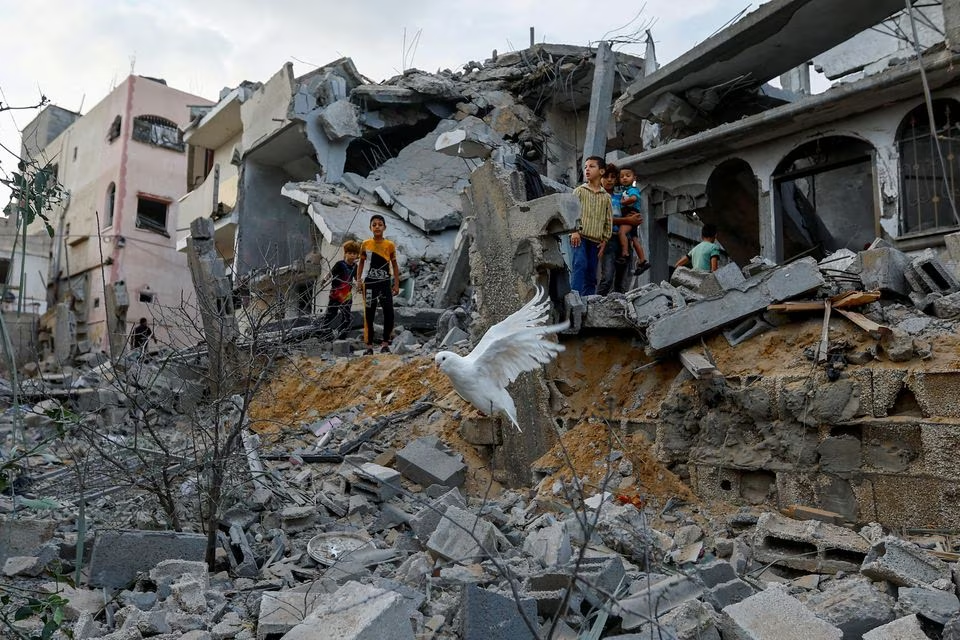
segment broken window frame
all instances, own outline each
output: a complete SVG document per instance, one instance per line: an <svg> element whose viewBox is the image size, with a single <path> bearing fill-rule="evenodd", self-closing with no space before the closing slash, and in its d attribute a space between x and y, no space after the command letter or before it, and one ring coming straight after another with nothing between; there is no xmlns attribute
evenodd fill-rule
<svg viewBox="0 0 960 640"><path fill-rule="evenodd" d="M160 234L169 238L170 235L166 228L169 222L169 208L172 201L169 200L148 196L144 194L137 194L136 228L142 230ZM147 212L141 210L141 203L152 203L151 206L156 205L162 205L164 209L162 224L158 219L152 219Z"/></svg>
<svg viewBox="0 0 960 640"><path fill-rule="evenodd" d="M900 237L920 236L947 232L960 228L953 214L947 189L953 193L954 202L960 201L960 103L952 99L935 99L933 103L935 128L931 131L926 103L918 105L903 118L897 132L896 143L900 161L899 172L900 191L898 228ZM938 140L946 167L942 166L936 144Z"/></svg>
<svg viewBox="0 0 960 640"><path fill-rule="evenodd" d="M140 115L133 119L131 138L139 142L179 152L184 152L186 148L181 131L176 123L160 116L150 115Z"/></svg>
<svg viewBox="0 0 960 640"><path fill-rule="evenodd" d="M105 204L105 213L103 223L103 228L109 228L113 226L115 212L116 198L116 182L111 182L107 190Z"/></svg>

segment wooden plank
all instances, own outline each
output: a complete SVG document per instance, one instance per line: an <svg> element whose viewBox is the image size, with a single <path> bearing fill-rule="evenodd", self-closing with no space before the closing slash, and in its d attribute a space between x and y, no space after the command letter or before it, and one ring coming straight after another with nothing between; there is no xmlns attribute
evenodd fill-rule
<svg viewBox="0 0 960 640"><path fill-rule="evenodd" d="M788 312L806 312L823 310L825 303L821 300L815 301L796 301L772 304L767 306L767 311Z"/></svg>
<svg viewBox="0 0 960 640"><path fill-rule="evenodd" d="M876 301L881 297L879 291L854 291L845 292L831 298L832 305L835 309L856 307L865 305Z"/></svg>
<svg viewBox="0 0 960 640"><path fill-rule="evenodd" d="M832 304L830 300L826 300L824 303L824 317L821 336L821 339L818 351L818 363L823 363L827 361L829 342L829 324L831 313Z"/></svg>
<svg viewBox="0 0 960 640"><path fill-rule="evenodd" d="M684 367L697 379L711 377L718 370L705 357L698 352L692 349L688 349L680 352L680 360Z"/></svg>
<svg viewBox="0 0 960 640"><path fill-rule="evenodd" d="M889 327L876 323L860 313L849 311L842 309L837 309L838 314L839 313L878 340L884 335L893 332Z"/></svg>

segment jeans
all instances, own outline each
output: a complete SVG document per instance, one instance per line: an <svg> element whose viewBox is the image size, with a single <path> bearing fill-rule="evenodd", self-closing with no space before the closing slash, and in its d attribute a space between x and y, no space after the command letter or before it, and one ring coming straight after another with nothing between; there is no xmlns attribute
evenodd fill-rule
<svg viewBox="0 0 960 640"><path fill-rule="evenodd" d="M582 297L596 294L597 288L599 257L599 243L581 237L580 245L573 249L571 288L579 292Z"/></svg>
<svg viewBox="0 0 960 640"><path fill-rule="evenodd" d="M601 276L598 293L604 296L612 292L625 293L629 279L632 275L635 258L632 251L626 262L618 264L617 259L622 253L618 236L615 232L605 245L601 260Z"/></svg>

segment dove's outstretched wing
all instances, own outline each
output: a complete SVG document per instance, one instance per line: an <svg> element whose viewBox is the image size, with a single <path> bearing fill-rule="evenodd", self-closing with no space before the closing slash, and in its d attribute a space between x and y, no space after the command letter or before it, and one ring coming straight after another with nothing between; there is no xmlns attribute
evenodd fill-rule
<svg viewBox="0 0 960 640"><path fill-rule="evenodd" d="M545 291L538 287L536 295L520 309L489 329L474 349L465 359L473 367L478 379L488 380L501 388L505 387L522 373L533 369L552 360L565 347L544 336L564 330L569 326L569 322L548 325L550 303Z"/></svg>

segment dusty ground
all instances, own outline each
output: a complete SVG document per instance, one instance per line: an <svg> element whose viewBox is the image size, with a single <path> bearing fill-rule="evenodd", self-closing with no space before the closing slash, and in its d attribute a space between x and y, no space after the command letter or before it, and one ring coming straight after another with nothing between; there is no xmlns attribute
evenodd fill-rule
<svg viewBox="0 0 960 640"><path fill-rule="evenodd" d="M608 335L564 340L567 349L548 370L564 397L565 405L559 414L571 428L534 466L551 472L539 485L541 495L548 497L559 484L575 476L585 481L588 487L599 491L605 475L621 463L606 464L606 456L614 449L633 465L633 474L617 479L621 484L612 490L621 499L661 505L671 497L696 500L682 481L655 460L649 442L639 434L631 436L618 427L622 421L655 421L660 404L682 367L675 356L654 364L638 342L628 337ZM428 398L435 409L383 435L376 445L387 450L401 448L412 438L435 434L463 455L469 469L466 490L469 494L498 493L503 489L492 480L484 451L465 442L460 435L458 415L474 411L456 395L446 377L436 369L431 356L398 356L385 354L332 361L298 356L284 364L250 409L255 429L268 438L308 446L313 438L302 426L334 414L355 413L357 422L374 420L407 409L414 403ZM726 377L781 374L815 369L803 351L820 343L822 315L793 316L794 322L751 339L732 349L719 333L701 343ZM931 370L960 369L960 335L939 336L929 359L913 361L907 365ZM831 343L845 342L852 352L867 350L876 341L843 317L831 320L830 335ZM904 366L880 359L869 366Z"/></svg>

